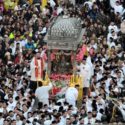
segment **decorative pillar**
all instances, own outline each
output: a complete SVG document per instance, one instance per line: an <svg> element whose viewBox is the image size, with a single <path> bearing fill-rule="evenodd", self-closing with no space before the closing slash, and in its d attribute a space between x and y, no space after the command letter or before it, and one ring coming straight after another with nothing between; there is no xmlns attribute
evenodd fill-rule
<svg viewBox="0 0 125 125"><path fill-rule="evenodd" d="M47 67L48 76L50 76L51 72L51 53L49 49L48 51L48 69Z"/></svg>
<svg viewBox="0 0 125 125"><path fill-rule="evenodd" d="M76 52L75 52L75 49L73 49L73 74L76 74ZM73 47L74 48L74 47Z"/></svg>

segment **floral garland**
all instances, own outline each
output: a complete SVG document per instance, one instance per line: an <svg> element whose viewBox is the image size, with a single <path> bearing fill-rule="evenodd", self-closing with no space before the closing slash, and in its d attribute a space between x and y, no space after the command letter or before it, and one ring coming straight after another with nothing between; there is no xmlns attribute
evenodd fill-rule
<svg viewBox="0 0 125 125"><path fill-rule="evenodd" d="M51 74L50 79L55 81L62 80L69 80L71 77L71 75L63 74Z"/></svg>

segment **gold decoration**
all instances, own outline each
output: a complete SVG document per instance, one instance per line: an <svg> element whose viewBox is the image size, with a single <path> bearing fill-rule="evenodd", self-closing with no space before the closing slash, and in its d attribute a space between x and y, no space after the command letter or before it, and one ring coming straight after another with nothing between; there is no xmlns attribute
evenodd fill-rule
<svg viewBox="0 0 125 125"><path fill-rule="evenodd" d="M78 75L75 75L73 74L70 79L69 87L70 86L71 87L75 87L75 85L79 85L79 91L78 89L79 93L78 96L78 100L82 100L83 94L83 80L82 76Z"/></svg>
<svg viewBox="0 0 125 125"><path fill-rule="evenodd" d="M81 88L82 88L82 84L83 80L81 76L77 75L75 75L73 74L70 79L70 87L74 87L75 85L79 85L80 87Z"/></svg>
<svg viewBox="0 0 125 125"><path fill-rule="evenodd" d="M41 80L41 81L45 87L46 86L50 83L49 75L48 77L47 71L45 75L45 80Z"/></svg>
<svg viewBox="0 0 125 125"><path fill-rule="evenodd" d="M70 87L74 87L74 83L70 83Z"/></svg>

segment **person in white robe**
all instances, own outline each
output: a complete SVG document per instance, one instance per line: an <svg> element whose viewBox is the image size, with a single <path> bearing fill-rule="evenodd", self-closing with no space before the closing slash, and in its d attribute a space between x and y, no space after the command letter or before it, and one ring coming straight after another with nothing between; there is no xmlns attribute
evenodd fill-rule
<svg viewBox="0 0 125 125"><path fill-rule="evenodd" d="M69 0L71 4L73 4L75 7L76 1L74 0Z"/></svg>
<svg viewBox="0 0 125 125"><path fill-rule="evenodd" d="M91 60L91 56L89 55L86 60L86 62L90 67L91 72L89 73L91 73L90 76L93 76L94 74L94 67Z"/></svg>
<svg viewBox="0 0 125 125"><path fill-rule="evenodd" d="M123 13L124 7L123 9L122 3L121 5L119 0L110 0L110 5L111 3L112 8L114 8L115 14L119 13L121 16Z"/></svg>
<svg viewBox="0 0 125 125"><path fill-rule="evenodd" d="M42 102L44 104L42 105L47 104L49 107L49 92L52 88L52 84L50 81L49 85L46 86L42 85L42 84L41 82L41 86L37 88L35 92L35 96L38 98L39 102Z"/></svg>
<svg viewBox="0 0 125 125"><path fill-rule="evenodd" d="M80 70L79 74L80 76L83 77L83 94L85 96L88 95L88 91L90 86L90 80L93 73L93 70L91 70L91 67L92 65L90 66L90 63L87 63L87 61L86 58L85 58L82 60L82 63L79 66L77 66L77 69ZM88 62L89 62L89 61Z"/></svg>
<svg viewBox="0 0 125 125"><path fill-rule="evenodd" d="M113 9L116 4L116 1L118 0L110 0L110 5Z"/></svg>
<svg viewBox="0 0 125 125"><path fill-rule="evenodd" d="M112 21L108 27L108 31L110 34L113 29L117 34L119 31L118 26L114 24L116 23L113 22Z"/></svg>
<svg viewBox="0 0 125 125"><path fill-rule="evenodd" d="M51 7L54 8L56 4L54 0L48 0L48 2L49 2Z"/></svg>
<svg viewBox="0 0 125 125"><path fill-rule="evenodd" d="M115 7L115 13L119 13L122 17L124 10L124 9L121 3L120 5L119 2Z"/></svg>
<svg viewBox="0 0 125 125"><path fill-rule="evenodd" d="M95 120L92 116L92 112L90 112L92 111L88 112L88 117L85 117L84 120L84 124L87 125L89 124L94 125L95 124Z"/></svg>
<svg viewBox="0 0 125 125"><path fill-rule="evenodd" d="M76 87L69 87L66 91L65 98L68 103L74 107L76 106L76 102L78 97L78 91L79 85L74 86Z"/></svg>

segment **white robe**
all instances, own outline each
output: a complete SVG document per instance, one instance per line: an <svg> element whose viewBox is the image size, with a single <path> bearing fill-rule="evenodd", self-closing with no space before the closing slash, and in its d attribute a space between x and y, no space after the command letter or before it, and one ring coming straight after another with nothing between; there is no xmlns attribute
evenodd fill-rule
<svg viewBox="0 0 125 125"><path fill-rule="evenodd" d="M36 81L41 79L41 60L42 59L38 60L38 78L36 78L35 73L35 67L36 69L35 62L35 58L33 58L30 64L30 68L31 72L30 70L31 74L31 81ZM43 69L44 69L44 68L43 67Z"/></svg>
<svg viewBox="0 0 125 125"><path fill-rule="evenodd" d="M92 74L91 67L87 62L84 66L84 64L79 64L81 65L76 67L79 69L80 69L80 74L79 72L80 76L84 77L83 78L83 87L89 87L90 85L90 81Z"/></svg>
<svg viewBox="0 0 125 125"><path fill-rule="evenodd" d="M94 67L91 61L91 58L92 57L88 56L86 61L87 63L90 67L89 67L91 71L90 70L91 76L94 75Z"/></svg>
<svg viewBox="0 0 125 125"><path fill-rule="evenodd" d="M116 1L118 0L110 0L110 4L113 9L116 4Z"/></svg>
<svg viewBox="0 0 125 125"><path fill-rule="evenodd" d="M74 87L69 87L66 92L65 96L66 100L69 104L74 106L75 108L76 104L76 101L78 97L78 90Z"/></svg>
<svg viewBox="0 0 125 125"><path fill-rule="evenodd" d="M108 28L109 33L111 33L112 29L117 33L118 31L119 33L119 30L117 26L115 25L109 25Z"/></svg>
<svg viewBox="0 0 125 125"><path fill-rule="evenodd" d="M53 7L57 4L53 1L55 0L49 0L48 2L50 3L51 7Z"/></svg>
<svg viewBox="0 0 125 125"><path fill-rule="evenodd" d="M119 6L116 5L114 6L115 14L117 14L117 12L120 13L121 16L123 13L124 8L123 7L122 5L117 5Z"/></svg>
<svg viewBox="0 0 125 125"><path fill-rule="evenodd" d="M52 87L52 83L48 83L50 84L47 86L42 86L37 88L35 92L35 96L39 99L38 100L44 104L50 105L49 104L49 99L48 101L49 97L49 91Z"/></svg>
<svg viewBox="0 0 125 125"><path fill-rule="evenodd" d="M4 123L4 118L0 118L0 125L3 125Z"/></svg>
<svg viewBox="0 0 125 125"><path fill-rule="evenodd" d="M85 117L84 120L84 124L87 125L88 125L89 121L88 117ZM91 118L90 121L91 124L94 125L95 123L95 119L93 118Z"/></svg>

